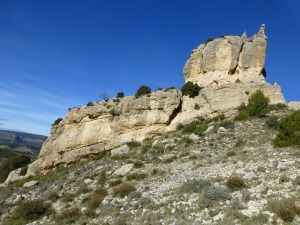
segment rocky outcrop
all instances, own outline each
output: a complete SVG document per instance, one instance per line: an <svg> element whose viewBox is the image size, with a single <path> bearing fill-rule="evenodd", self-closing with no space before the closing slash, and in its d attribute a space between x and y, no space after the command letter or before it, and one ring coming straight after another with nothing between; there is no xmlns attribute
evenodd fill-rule
<svg viewBox="0 0 300 225"><path fill-rule="evenodd" d="M92 106L86 106L74 109L68 112L64 120L51 128L51 135L44 144L37 160L28 167L28 174L32 174L38 171L51 168L61 164L68 164L78 161L83 158L100 152L104 150L112 149L132 140L140 141L147 137L152 137L162 134L175 116L181 106L181 92L175 89L163 90L154 92L136 99L132 96L119 99L112 99L96 103Z"/></svg>
<svg viewBox="0 0 300 225"><path fill-rule="evenodd" d="M198 96L194 98L183 96L179 90L173 89L157 91L139 98L133 96L94 103L94 105L72 109L61 122L51 128L51 134L43 146L38 159L28 167L28 175L44 170L50 169L61 164L70 164L105 150L110 150L121 146L130 141L140 141L147 137L157 136L167 131L175 131L178 124L185 124L199 117L212 117L222 113L226 116L232 116L243 102L247 103L249 96L258 89L263 91L270 100L271 104L285 103L280 86L266 83L265 78L265 60L267 43L263 25L257 35L248 39L244 33L242 37L234 36L226 36L203 44L193 51L184 68L184 77L186 82L190 81L198 83L202 88ZM111 152L114 154L122 154L129 149L120 148Z"/></svg>
<svg viewBox="0 0 300 225"><path fill-rule="evenodd" d="M182 110L172 122L167 130L170 131L175 130L178 124L185 124L192 121L196 118L203 117L212 117L222 113L226 116L229 117L233 115L237 112L237 108L243 103L247 103L249 96L257 90L262 90L266 96L270 99L270 104L279 104L277 103L285 104L285 100L281 92L280 86L276 84L272 85L267 83L263 84L249 83L236 83L232 84L227 84L215 86L206 87L201 90L199 95L194 98L190 98L187 96L183 96Z"/></svg>
<svg viewBox="0 0 300 225"><path fill-rule="evenodd" d="M265 26L263 25L258 33L251 38L247 38L245 32L242 37L236 36L225 36L212 40L210 39L193 50L190 57L185 64L183 72L184 76L186 82L190 81L196 83L203 87L208 86L239 82L244 82L248 83L252 82L257 83L265 83L265 78L266 74L265 69L265 62L267 43L264 31Z"/></svg>
<svg viewBox="0 0 300 225"><path fill-rule="evenodd" d="M288 104L288 108L291 110L298 111L296 110L300 110L300 102L296 101L292 101L294 102L289 102Z"/></svg>

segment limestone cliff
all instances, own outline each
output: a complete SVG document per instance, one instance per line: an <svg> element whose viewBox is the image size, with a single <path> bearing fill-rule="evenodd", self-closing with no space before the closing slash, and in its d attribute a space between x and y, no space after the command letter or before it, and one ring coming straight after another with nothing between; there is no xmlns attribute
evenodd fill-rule
<svg viewBox="0 0 300 225"><path fill-rule="evenodd" d="M247 38L245 32L242 37L236 36L225 36L212 40L210 39L193 50L190 57L185 64L183 72L186 82L191 81L202 87L229 83L233 83L237 81L251 83L249 82L260 83L265 83L265 62L267 43L264 31L265 26L263 25L258 33L251 38Z"/></svg>
<svg viewBox="0 0 300 225"><path fill-rule="evenodd" d="M145 138L159 135L167 131L173 131L179 123L185 124L200 116L209 117L223 113L227 116L232 116L243 102L247 103L250 94L259 89L270 99L271 104L285 103L280 86L266 83L265 78L265 60L267 43L263 25L257 35L247 39L245 33L242 37L234 36L225 36L201 45L193 51L184 68L184 77L186 82L190 81L198 83L202 88L198 96L194 98L182 96L181 91L174 89L157 91L139 98L133 96L94 103L94 106L88 106L72 109L60 123L52 127L50 136L43 146L38 159L28 167L28 175L33 174L39 171L49 169L61 164L69 164L104 150L110 150L132 140L140 141Z"/></svg>
<svg viewBox="0 0 300 225"><path fill-rule="evenodd" d="M43 169L48 169L56 166L60 164L68 164L78 161L82 158L116 147L122 144L133 140L140 141L147 137L151 137L159 135L163 133L181 106L181 92L175 89L157 91L137 98L131 96L118 99L110 99L108 102L104 101L96 103L94 106L85 106L69 111L64 120L51 128L51 135L44 144L40 153L38 160L29 166L28 173L31 174Z"/></svg>

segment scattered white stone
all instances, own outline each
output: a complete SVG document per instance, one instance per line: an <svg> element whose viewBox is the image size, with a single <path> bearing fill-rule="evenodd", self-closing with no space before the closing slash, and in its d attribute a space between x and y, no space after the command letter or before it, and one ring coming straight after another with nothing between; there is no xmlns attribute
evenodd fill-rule
<svg viewBox="0 0 300 225"><path fill-rule="evenodd" d="M84 182L84 183L89 184L93 182L93 180L92 180L88 178L89 179L85 179Z"/></svg>
<svg viewBox="0 0 300 225"><path fill-rule="evenodd" d="M287 170L288 168L294 164L294 161L290 161L286 162L279 162L278 166L277 167L278 170L283 171Z"/></svg>
<svg viewBox="0 0 300 225"><path fill-rule="evenodd" d="M193 133L190 135L189 134L189 138L195 141L199 139L200 137L197 135Z"/></svg>
<svg viewBox="0 0 300 225"><path fill-rule="evenodd" d="M203 133L207 134L212 132L214 128L214 126L209 126L205 132Z"/></svg>
<svg viewBox="0 0 300 225"><path fill-rule="evenodd" d="M245 164L243 163L245 162L239 161L238 161L236 165L236 168L241 169L239 168L243 168Z"/></svg>
<svg viewBox="0 0 300 225"><path fill-rule="evenodd" d="M156 146L156 145L160 144L160 140L158 139L157 139L152 143L152 147Z"/></svg>
<svg viewBox="0 0 300 225"><path fill-rule="evenodd" d="M227 129L223 127L219 127L218 130L218 132L225 133L229 131Z"/></svg>
<svg viewBox="0 0 300 225"><path fill-rule="evenodd" d="M244 175L244 179L247 179L245 180L250 181L256 178L256 174L255 173L251 171L252 172L249 172Z"/></svg>
<svg viewBox="0 0 300 225"><path fill-rule="evenodd" d="M134 165L131 163L129 164L127 164L116 170L113 174L115 176L123 176L130 172L133 168Z"/></svg>
<svg viewBox="0 0 300 225"><path fill-rule="evenodd" d="M22 186L25 187L29 187L39 184L39 181L33 181L35 180L27 182Z"/></svg>
<svg viewBox="0 0 300 225"><path fill-rule="evenodd" d="M125 154L129 153L130 149L128 145L126 144L122 146L114 149L112 150L111 151L111 156L116 156Z"/></svg>

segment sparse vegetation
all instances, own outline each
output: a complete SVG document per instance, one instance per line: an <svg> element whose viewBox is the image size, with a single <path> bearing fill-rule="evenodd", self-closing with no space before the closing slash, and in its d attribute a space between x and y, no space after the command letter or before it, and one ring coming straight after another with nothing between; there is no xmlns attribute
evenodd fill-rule
<svg viewBox="0 0 300 225"><path fill-rule="evenodd" d="M188 81L190 82L185 83L182 87L181 89L182 93L182 95L186 96L190 96L188 97L193 98L199 95L199 91L202 89L198 86L199 85L195 83Z"/></svg>
<svg viewBox="0 0 300 225"><path fill-rule="evenodd" d="M300 111L296 111L290 115L283 117L279 122L279 129L278 127L279 132L273 142L274 146L277 147L299 146L300 146Z"/></svg>
<svg viewBox="0 0 300 225"><path fill-rule="evenodd" d="M237 175L233 175L229 177L226 183L226 185L231 191L235 191L246 187L246 186L245 182L243 178Z"/></svg>
<svg viewBox="0 0 300 225"><path fill-rule="evenodd" d="M104 188L100 187L92 192L87 198L86 203L89 208L94 210L95 209L101 204L103 200L108 194L107 190Z"/></svg>
<svg viewBox="0 0 300 225"><path fill-rule="evenodd" d="M51 209L51 205L43 200L42 199L38 199L38 200L29 201L19 202L17 207L16 208L3 223L4 224L21 225L26 224L35 220L40 219L40 218L53 212Z"/></svg>
<svg viewBox="0 0 300 225"><path fill-rule="evenodd" d="M136 189L133 184L129 183L123 183L119 185L113 189L113 196L117 196L123 198L126 196L128 196L128 194L136 190Z"/></svg>
<svg viewBox="0 0 300 225"><path fill-rule="evenodd" d="M147 94L151 93L151 88L149 86L143 85L141 86L140 86L135 95L136 98L138 98L143 95L147 95Z"/></svg>
<svg viewBox="0 0 300 225"><path fill-rule="evenodd" d="M285 222L292 222L296 216L300 214L300 208L295 204L295 200L291 198L288 199L284 198L285 199L277 200L272 200L268 203L270 210L276 214Z"/></svg>

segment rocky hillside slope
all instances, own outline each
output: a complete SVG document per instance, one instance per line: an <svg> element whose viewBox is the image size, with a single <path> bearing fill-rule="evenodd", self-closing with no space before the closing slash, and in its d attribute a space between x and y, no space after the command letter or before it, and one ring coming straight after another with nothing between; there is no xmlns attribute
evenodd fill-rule
<svg viewBox="0 0 300 225"><path fill-rule="evenodd" d="M61 166L45 175L41 174L13 183L8 186L0 188L0 224L25 224L35 220L32 224L94 224L172 224L176 225L195 224L229 225L236 224L246 225L283 224L295 225L300 223L300 217L295 215L299 210L300 198L299 194L300 188L300 149L296 147L277 149L271 143L277 132L274 128L274 121L272 115L280 116L290 113L285 108L272 111L267 118L233 122L230 117L224 120L220 117L213 120L199 120L199 124L204 124L209 129L200 136L193 134L184 134L184 128L166 133L160 137L148 138L140 142L130 142L126 145L111 151L102 151L92 159L69 166Z"/></svg>
<svg viewBox="0 0 300 225"><path fill-rule="evenodd" d="M56 123L51 129L51 135L44 144L38 159L29 166L28 175L53 168L59 165L73 163L97 153L120 146L129 141L140 141L146 138L161 135L168 131L174 131L178 125L188 123L198 117L212 117L223 113L227 116L233 115L242 103L247 103L248 96L260 88L273 104L281 103L285 105L285 100L281 92L280 86L266 83L264 76L265 55L266 49L266 38L263 25L258 34L249 39L245 37L228 36L205 43L195 50L186 64L184 71L186 82L192 81L198 83L202 88L196 97L182 96L181 90L171 89L159 90L137 98L132 96L128 97L111 99L72 109L63 120Z"/></svg>

